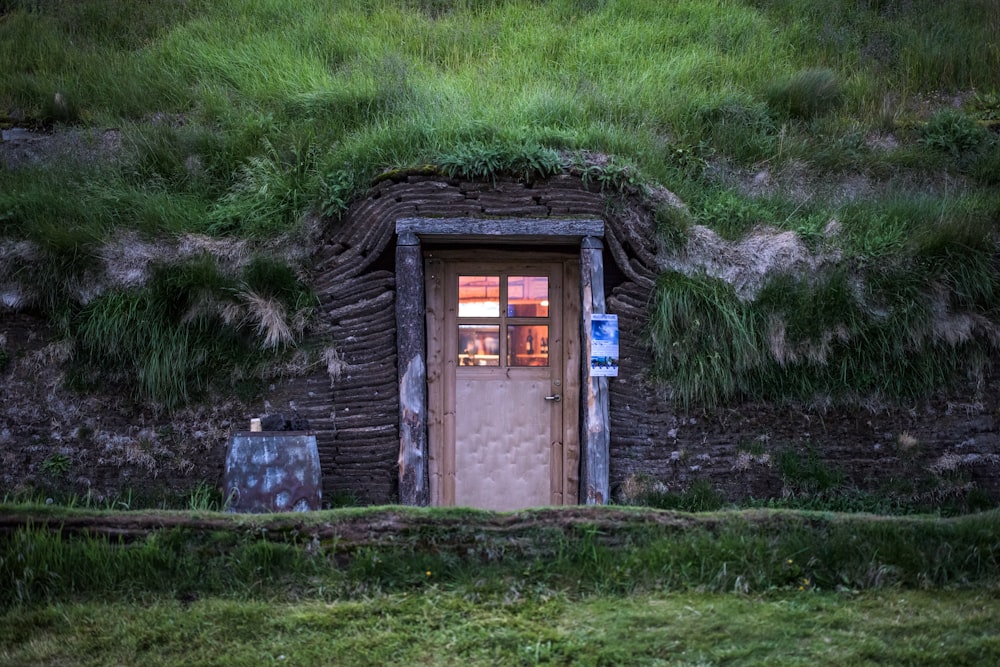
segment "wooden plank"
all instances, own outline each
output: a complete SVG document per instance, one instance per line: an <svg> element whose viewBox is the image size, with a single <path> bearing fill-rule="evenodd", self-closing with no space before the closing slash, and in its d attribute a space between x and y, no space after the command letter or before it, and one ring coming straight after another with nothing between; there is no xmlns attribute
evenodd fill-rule
<svg viewBox="0 0 1000 667"><path fill-rule="evenodd" d="M425 285L427 344L428 432L429 457L428 466L431 505L439 506L444 504L442 493L443 483L443 445L445 438L444 422L443 353L444 266L442 260L430 258L425 261Z"/></svg>
<svg viewBox="0 0 1000 667"><path fill-rule="evenodd" d="M446 238L453 241L455 236L468 240L491 240L495 242L499 236L505 241L511 240L516 237L546 239L551 243L554 239L563 238L574 241L589 236L597 238L604 235L604 221L599 219L576 219L522 218L500 219L458 218L413 218L400 218L396 224L397 233L412 232L424 240Z"/></svg>
<svg viewBox="0 0 1000 667"><path fill-rule="evenodd" d="M564 351L564 332L567 328L564 321L565 313L563 308L564 290L562 262L551 266L549 277L550 323L549 334L549 362L552 368L550 373L548 393L562 395L562 400L554 405L546 405L550 420L550 438L549 459L550 477L549 481L550 493L549 504L554 505L566 504L564 464L564 452L567 445L564 423L565 407L568 402L565 392L564 380L568 370L575 372L575 367L567 367Z"/></svg>
<svg viewBox="0 0 1000 667"><path fill-rule="evenodd" d="M457 358L451 351L457 348L457 281L454 264L445 264L441 318L444 323L441 339L443 351L442 358L443 380L442 384L443 436L441 447L441 474L442 478L440 500L442 506L455 506L455 489L456 377Z"/></svg>
<svg viewBox="0 0 1000 667"><path fill-rule="evenodd" d="M581 502L585 504L606 504L609 500L609 445L610 439L608 377L590 377L589 361L590 357L592 315L605 313L602 242L598 239L589 237L581 241L581 305L582 377L587 378L582 387L583 391L581 406L584 424L581 433Z"/></svg>
<svg viewBox="0 0 1000 667"><path fill-rule="evenodd" d="M579 258L574 258L563 263L563 355L564 362L563 393L563 434L564 439L563 452L563 503L568 504L578 503L579 495L580 463L580 414L581 358L580 328L579 324L581 316L580 300L581 296Z"/></svg>
<svg viewBox="0 0 1000 667"><path fill-rule="evenodd" d="M399 500L402 505L427 505L429 501L426 430L427 410L424 313L424 286L423 263L420 244L414 234L403 234L398 240L396 252L396 283L397 287L396 314L400 409L399 422L400 443L399 458Z"/></svg>

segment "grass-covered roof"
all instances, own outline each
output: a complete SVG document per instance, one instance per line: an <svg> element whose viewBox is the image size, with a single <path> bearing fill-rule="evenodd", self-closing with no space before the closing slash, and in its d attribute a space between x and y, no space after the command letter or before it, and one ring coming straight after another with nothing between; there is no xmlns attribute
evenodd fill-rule
<svg viewBox="0 0 1000 667"><path fill-rule="evenodd" d="M678 194L685 206L657 211L664 244L681 254L709 232L734 244L787 232L822 260L806 275L779 272L744 292L718 274L665 270L651 307L650 341L659 358L654 373L685 401L714 402L734 397L901 396L925 392L966 372L981 373L997 345L1000 295L995 229L1000 217L1000 5L990 0L931 1L541 0L208 1L10 0L0 3L0 186L0 284L6 309L38 309L79 345L77 358L134 369L150 350L109 348L107 332L146 321L147 339L192 361L210 356L222 330L275 343L275 331L301 332L309 291L278 263L300 269L300 256L253 260L227 272L198 264L165 266L141 285L80 289L99 282L100 259L125 238L167 241L194 234L263 250L321 215L331 226L380 172L417 167L465 178L534 177L575 168L608 188L609 196L638 196L654 185ZM136 392L172 404L188 400L185 378L157 379L154 367ZM18 127L52 134L17 140Z"/></svg>

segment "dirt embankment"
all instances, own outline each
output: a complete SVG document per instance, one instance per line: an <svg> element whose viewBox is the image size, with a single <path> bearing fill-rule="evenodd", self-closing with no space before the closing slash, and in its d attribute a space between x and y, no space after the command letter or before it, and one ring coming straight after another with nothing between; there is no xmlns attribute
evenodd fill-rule
<svg viewBox="0 0 1000 667"><path fill-rule="evenodd" d="M536 544L540 547L561 537L587 535L596 543L611 546L624 544L638 533L668 533L701 527L711 529L734 518L749 524L765 524L773 520L773 513L749 511L731 515L721 514L692 515L668 511L585 507L553 508L506 513L466 510L443 511L396 507L361 510L272 515L245 515L187 512L95 512L75 510L0 510L0 541L21 529L46 529L67 536L90 536L127 542L141 539L160 531L177 529L196 534L223 532L271 541L301 543L319 542L339 552L347 552L366 547L430 548L443 551L464 550L500 541L512 546Z"/></svg>

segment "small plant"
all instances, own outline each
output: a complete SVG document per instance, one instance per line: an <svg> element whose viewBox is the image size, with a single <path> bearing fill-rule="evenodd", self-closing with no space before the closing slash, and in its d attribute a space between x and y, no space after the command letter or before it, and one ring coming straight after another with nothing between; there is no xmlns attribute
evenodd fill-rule
<svg viewBox="0 0 1000 667"><path fill-rule="evenodd" d="M347 165L343 168L331 171L323 177L322 199L320 207L324 215L338 220L347 210L358 189L355 173Z"/></svg>
<svg viewBox="0 0 1000 667"><path fill-rule="evenodd" d="M934 114L923 128L921 134L921 143L932 149L948 153L954 158L958 158L963 154L980 146L986 140L986 131L967 115L957 110L951 109L945 109Z"/></svg>
<svg viewBox="0 0 1000 667"><path fill-rule="evenodd" d="M816 494L829 492L842 484L844 480L844 472L833 465L822 460L812 446L807 446L804 451L796 449L787 448L779 452L777 458L777 466L787 489L794 493Z"/></svg>
<svg viewBox="0 0 1000 667"><path fill-rule="evenodd" d="M194 511L216 511L225 510L229 504L228 499L225 500L221 499L218 489L214 486L203 480L202 479L191 492L188 498L187 509Z"/></svg>
<svg viewBox="0 0 1000 667"><path fill-rule="evenodd" d="M359 507L363 504L358 496L354 491L348 490L339 490L327 495L324 501L325 508L336 508Z"/></svg>
<svg viewBox="0 0 1000 667"><path fill-rule="evenodd" d="M41 469L47 474L53 477L62 477L66 475L70 469L71 465L71 460L66 454L52 454L44 459L41 464Z"/></svg>
<svg viewBox="0 0 1000 667"><path fill-rule="evenodd" d="M615 193L623 194L631 190L642 187L643 181L636 167L628 164L619 163L612 159L600 164L591 164L584 166L581 172L581 178L584 183L596 182L600 187L601 191L611 191Z"/></svg>
<svg viewBox="0 0 1000 667"><path fill-rule="evenodd" d="M767 104L772 111L780 115L798 119L807 120L830 111L840 104L842 97L842 89L836 74L830 69L814 68L801 71L786 80L771 86L766 93Z"/></svg>

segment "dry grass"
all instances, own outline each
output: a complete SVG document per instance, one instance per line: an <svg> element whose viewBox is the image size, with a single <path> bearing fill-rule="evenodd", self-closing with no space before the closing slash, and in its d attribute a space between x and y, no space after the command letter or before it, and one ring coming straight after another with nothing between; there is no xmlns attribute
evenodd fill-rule
<svg viewBox="0 0 1000 667"><path fill-rule="evenodd" d="M238 295L241 303L245 310L244 320L255 327L256 334L261 340L261 346L265 349L276 349L286 347L294 342L295 336L290 325L286 320L287 314L285 307L280 301L273 297L266 297L249 290L241 290Z"/></svg>

